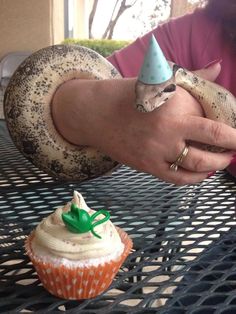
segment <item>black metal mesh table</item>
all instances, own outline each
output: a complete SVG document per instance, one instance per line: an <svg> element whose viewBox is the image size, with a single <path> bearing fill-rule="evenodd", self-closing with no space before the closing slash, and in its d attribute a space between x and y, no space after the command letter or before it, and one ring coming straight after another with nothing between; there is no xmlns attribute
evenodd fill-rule
<svg viewBox="0 0 236 314"><path fill-rule="evenodd" d="M218 313L225 314L236 313L236 236L235 203L236 187L234 179L224 172L220 172L213 177L196 186L178 187L164 183L147 174L139 173L123 166L118 169L111 175L78 184L70 182L64 183L53 179L33 166L20 155L12 143L7 132L4 121L0 121L0 128L0 313L32 312L37 313L55 313L60 312L92 314L159 313L177 314L188 313L199 314ZM24 250L24 240L29 233L43 217L47 216L58 206L70 200L74 189L83 194L89 206L95 209L105 208L110 211L113 222L128 232L133 239L135 251L129 256L108 290L100 296L91 300L79 301L62 300L51 295L43 288Z"/></svg>

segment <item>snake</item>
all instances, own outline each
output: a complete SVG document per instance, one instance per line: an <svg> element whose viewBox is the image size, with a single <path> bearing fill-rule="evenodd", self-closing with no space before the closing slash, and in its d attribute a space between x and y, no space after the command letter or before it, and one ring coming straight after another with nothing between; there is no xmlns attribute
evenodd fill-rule
<svg viewBox="0 0 236 314"><path fill-rule="evenodd" d="M12 76L4 94L4 115L9 133L15 145L22 154L32 163L38 168L56 179L64 181L73 181L80 182L107 174L119 165L118 163L100 151L92 147L74 145L65 140L59 133L56 128L53 121L51 111L51 102L54 94L59 86L68 80L77 79L94 79L99 80L121 78L121 76L114 66L98 53L88 48L77 45L65 45L55 45L43 48L35 52L28 57L21 63Z"/></svg>
<svg viewBox="0 0 236 314"><path fill-rule="evenodd" d="M51 106L52 97L59 86L68 80L77 79L122 79L121 73L106 59L96 52L89 48L77 45L62 45L47 46L35 52L25 59L16 70L11 78L4 95L4 113L9 133L15 145L23 155L37 167L58 180L80 182L101 176L111 172L119 166L118 162L93 147L74 145L65 140L58 132L52 119ZM236 99L229 91L215 83L202 78L196 74L171 62L173 75L168 81L155 85L145 85L137 79L135 87L136 100L135 106L138 111L149 112L154 110L162 105L175 94L177 85L186 90L199 101L207 118L225 123L236 128Z"/></svg>
<svg viewBox="0 0 236 314"><path fill-rule="evenodd" d="M173 73L172 77L168 80L159 84L146 84L138 79L135 86L136 99L135 106L138 111L143 112L150 112L158 108L171 98L173 97L176 91L176 86L180 86L191 94L200 104L206 118L226 124L236 129L236 98L230 91L214 82L209 81L186 69L172 62L168 61ZM196 145L201 149L213 152L222 152L226 150L224 148L205 144L200 144Z"/></svg>

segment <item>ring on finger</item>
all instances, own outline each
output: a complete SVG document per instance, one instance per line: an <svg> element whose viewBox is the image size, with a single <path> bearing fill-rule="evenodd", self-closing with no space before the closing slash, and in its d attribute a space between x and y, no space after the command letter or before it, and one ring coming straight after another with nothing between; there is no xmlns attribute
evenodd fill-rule
<svg viewBox="0 0 236 314"><path fill-rule="evenodd" d="M177 172L175 171L177 171L179 166L182 164L184 159L187 155L189 151L189 149L187 145L186 145L182 151L177 158L175 162L170 165L170 170Z"/></svg>

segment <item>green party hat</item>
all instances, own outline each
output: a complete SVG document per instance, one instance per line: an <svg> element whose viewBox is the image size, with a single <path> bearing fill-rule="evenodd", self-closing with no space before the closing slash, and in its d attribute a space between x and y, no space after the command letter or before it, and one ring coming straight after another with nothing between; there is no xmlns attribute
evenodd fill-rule
<svg viewBox="0 0 236 314"><path fill-rule="evenodd" d="M161 49L154 36L153 34L150 39L149 49L148 50L144 58L144 61L139 75L138 80L144 83L145 84L160 84L168 80L172 77L173 73Z"/></svg>

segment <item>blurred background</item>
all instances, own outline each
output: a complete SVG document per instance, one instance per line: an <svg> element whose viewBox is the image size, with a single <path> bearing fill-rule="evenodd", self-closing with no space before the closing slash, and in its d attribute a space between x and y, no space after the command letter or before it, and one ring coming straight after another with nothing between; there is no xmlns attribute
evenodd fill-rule
<svg viewBox="0 0 236 314"><path fill-rule="evenodd" d="M26 57L35 51L47 46L64 43L69 43L82 45L90 48L96 51L105 57L111 54L114 50L118 50L170 18L179 16L192 11L196 8L204 5L205 0L39 0L0 0L0 103L0 118L3 118L3 95L10 78L17 67Z"/></svg>
<svg viewBox="0 0 236 314"><path fill-rule="evenodd" d="M0 59L9 52L16 51L34 51L46 46L61 43L67 38L74 39L102 39L125 40L131 41L154 28L160 23L172 17L178 16L191 11L196 7L204 4L204 0L114 0L12 0L0 0L0 26L1 32Z"/></svg>

